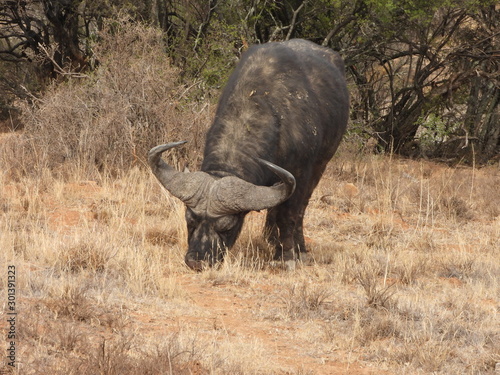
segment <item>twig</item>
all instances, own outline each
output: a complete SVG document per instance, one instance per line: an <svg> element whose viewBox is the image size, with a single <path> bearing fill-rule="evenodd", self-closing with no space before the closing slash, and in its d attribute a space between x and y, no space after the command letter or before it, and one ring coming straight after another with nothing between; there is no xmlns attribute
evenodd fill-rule
<svg viewBox="0 0 500 375"><path fill-rule="evenodd" d="M44 45L40 44L39 43L39 48L45 53L46 57L50 60L54 67L56 72L59 74L66 76L71 76L77 78L88 78L90 77L86 74L78 73L67 71L66 71L55 61L53 57L45 47Z"/></svg>
<svg viewBox="0 0 500 375"><path fill-rule="evenodd" d="M308 1L309 0L305 0L297 9L293 11L293 15L291 23L286 37L285 40L289 40L291 37L295 27L298 15L300 12L304 7Z"/></svg>

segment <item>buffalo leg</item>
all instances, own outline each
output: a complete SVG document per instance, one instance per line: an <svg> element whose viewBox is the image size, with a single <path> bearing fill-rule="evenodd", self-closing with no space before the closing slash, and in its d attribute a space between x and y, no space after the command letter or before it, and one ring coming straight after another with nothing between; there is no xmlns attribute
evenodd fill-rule
<svg viewBox="0 0 500 375"><path fill-rule="evenodd" d="M298 255L299 253L299 258L301 253L303 253L307 252L303 231L303 221L305 210L305 206L304 209L300 211L297 215L297 220L295 225L294 232L295 248Z"/></svg>
<svg viewBox="0 0 500 375"><path fill-rule="evenodd" d="M280 260L287 261L296 259L307 252L303 231L303 221L305 213L309 200L321 177L326 167L327 162L322 162L317 165L315 170L311 173L303 177L303 180L309 181L308 187L301 189L297 189L289 200L276 207L269 209L266 219L265 231L268 242L275 248L275 260Z"/></svg>
<svg viewBox="0 0 500 375"><path fill-rule="evenodd" d="M312 194L320 180L328 162L324 162L317 165L315 171L310 175L309 179L310 183L308 187L295 197L293 207L297 207L295 211L292 215L295 219L294 228L294 234L295 250L298 257L306 260L305 253L308 251L305 242L303 230L303 224L305 212Z"/></svg>
<svg viewBox="0 0 500 375"><path fill-rule="evenodd" d="M287 261L296 259L294 234L295 228L295 214L293 206L290 202L286 202L279 206L269 209L266 219L265 232L268 241L275 249L275 260L280 260Z"/></svg>
<svg viewBox="0 0 500 375"><path fill-rule="evenodd" d="M295 214L289 205L286 203L277 208L276 221L276 225L278 229L279 241L276 247L275 259L278 260L289 261L296 260L297 256L295 249L295 241L294 237L295 227Z"/></svg>
<svg viewBox="0 0 500 375"><path fill-rule="evenodd" d="M312 189L302 190L296 190L291 199L269 210L266 219L266 233L268 241L275 249L275 260L282 260L284 261L295 260L299 257L301 252L306 252L305 243L303 233L303 219L305 211Z"/></svg>
<svg viewBox="0 0 500 375"><path fill-rule="evenodd" d="M279 245L279 234L278 227L276 223L277 208L275 207L268 209L265 225L264 235L269 244L275 248Z"/></svg>

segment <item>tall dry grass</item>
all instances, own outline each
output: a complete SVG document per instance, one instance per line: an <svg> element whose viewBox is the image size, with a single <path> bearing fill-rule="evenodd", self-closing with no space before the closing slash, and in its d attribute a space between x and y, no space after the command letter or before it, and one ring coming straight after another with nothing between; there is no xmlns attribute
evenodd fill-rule
<svg viewBox="0 0 500 375"><path fill-rule="evenodd" d="M200 142L210 121L212 106L207 102L199 103L189 100L190 91L197 83L186 84L180 81L180 72L170 63L161 31L155 28L124 22L120 23L113 22L104 29L93 49L100 66L93 72L82 78L73 78L61 83L55 83L32 105L23 106L24 131L20 138L4 146L4 171L9 170L13 173L38 173L45 168L62 175L71 176L77 171L93 179L101 173L115 173L144 164L147 151L158 143L188 139L192 142L176 154L173 162L189 160L196 165L199 159Z"/></svg>

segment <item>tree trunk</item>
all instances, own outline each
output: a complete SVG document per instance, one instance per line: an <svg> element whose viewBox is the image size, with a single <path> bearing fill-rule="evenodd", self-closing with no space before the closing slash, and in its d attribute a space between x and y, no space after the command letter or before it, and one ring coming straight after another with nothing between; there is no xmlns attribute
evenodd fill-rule
<svg viewBox="0 0 500 375"><path fill-rule="evenodd" d="M481 129L479 136L481 148L479 162L482 163L486 162L500 152L500 89L495 87L491 96L488 96L488 105L483 118Z"/></svg>

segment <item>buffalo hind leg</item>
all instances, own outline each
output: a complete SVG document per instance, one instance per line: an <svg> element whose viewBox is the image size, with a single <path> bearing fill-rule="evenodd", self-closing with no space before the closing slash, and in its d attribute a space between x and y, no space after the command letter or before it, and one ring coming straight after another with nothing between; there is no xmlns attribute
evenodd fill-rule
<svg viewBox="0 0 500 375"><path fill-rule="evenodd" d="M317 185L325 169L327 162L317 165L315 172L314 170L309 179L309 184L307 188L295 193L293 202L291 206L295 208L290 214L290 217L293 217L294 221L293 230L294 248L296 256L303 262L307 263L309 259L307 255L308 250L305 241L303 230L303 223L306 209L313 192Z"/></svg>

